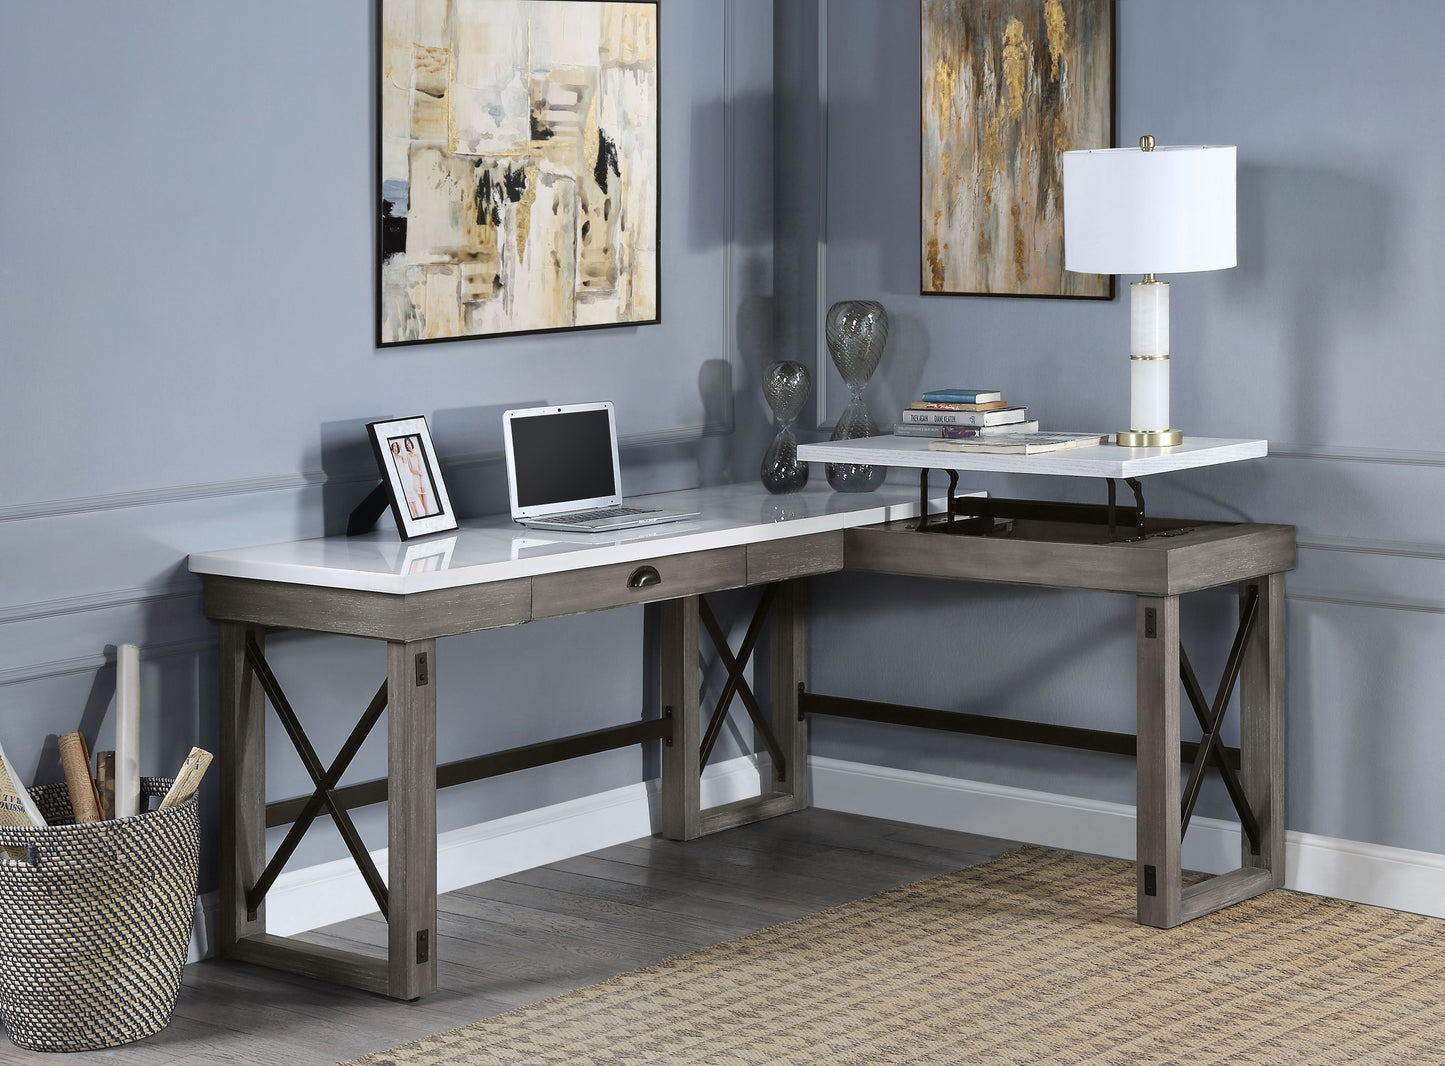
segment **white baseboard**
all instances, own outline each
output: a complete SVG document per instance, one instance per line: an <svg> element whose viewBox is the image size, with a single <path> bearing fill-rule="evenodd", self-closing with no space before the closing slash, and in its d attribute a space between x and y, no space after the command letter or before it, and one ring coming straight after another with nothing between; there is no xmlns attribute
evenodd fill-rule
<svg viewBox="0 0 1445 1066"><path fill-rule="evenodd" d="M438 892L446 892L647 836L655 831L652 814L659 782L649 781L438 834ZM267 932L286 936L375 912L376 904L350 857L280 874L266 898ZM708 767L701 780L701 805L710 807L760 795L766 760L748 755ZM208 892L198 903L196 930L192 938L191 959L204 958L213 950L218 894ZM384 879L387 871L387 848L370 853Z"/></svg>
<svg viewBox="0 0 1445 1066"><path fill-rule="evenodd" d="M814 756L810 760L812 804L821 808L1126 859L1135 857L1135 813L1131 806ZM652 780L440 834L438 841L438 890L450 891L650 835L658 784ZM1286 835L1287 888L1445 918L1445 856L1292 832ZM350 858L281 874L267 897L268 931L287 936L376 911L375 903ZM1214 873L1235 868L1239 861L1239 824L1195 816L1184 843L1184 867ZM744 757L707 768L701 783L702 806L709 807L759 795L767 758ZM218 900L214 891L200 898L191 949L191 961L212 953ZM370 853L385 877L388 853L383 849Z"/></svg>
<svg viewBox="0 0 1445 1066"><path fill-rule="evenodd" d="M1118 804L814 756L810 760L812 802L816 807L1126 859L1135 858L1135 807ZM1437 917L1445 917L1445 856L1295 832L1286 832L1286 888ZM1239 866L1240 824L1195 816L1184 841L1184 867L1214 874Z"/></svg>

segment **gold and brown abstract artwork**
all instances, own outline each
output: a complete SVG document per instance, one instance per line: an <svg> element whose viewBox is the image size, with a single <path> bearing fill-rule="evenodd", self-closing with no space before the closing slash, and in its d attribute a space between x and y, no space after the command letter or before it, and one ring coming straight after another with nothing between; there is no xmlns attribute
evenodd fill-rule
<svg viewBox="0 0 1445 1066"><path fill-rule="evenodd" d="M921 292L925 293L1112 298L1113 277L1072 273L1064 269L1061 152L1113 146L1113 0L921 0L922 212Z"/></svg>
<svg viewBox="0 0 1445 1066"><path fill-rule="evenodd" d="M586 0L380 0L380 209L377 343L386 345L576 328L648 323L659 321L658 7L655 1L593 2Z"/></svg>

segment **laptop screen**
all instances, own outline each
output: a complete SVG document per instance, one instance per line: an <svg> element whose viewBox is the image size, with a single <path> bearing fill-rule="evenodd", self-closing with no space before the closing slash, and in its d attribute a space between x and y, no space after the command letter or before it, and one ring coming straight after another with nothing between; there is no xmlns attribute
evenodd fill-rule
<svg viewBox="0 0 1445 1066"><path fill-rule="evenodd" d="M574 501L591 500L617 495L618 489L613 467L612 436L608 408L543 414L509 418L517 506L531 508Z"/></svg>

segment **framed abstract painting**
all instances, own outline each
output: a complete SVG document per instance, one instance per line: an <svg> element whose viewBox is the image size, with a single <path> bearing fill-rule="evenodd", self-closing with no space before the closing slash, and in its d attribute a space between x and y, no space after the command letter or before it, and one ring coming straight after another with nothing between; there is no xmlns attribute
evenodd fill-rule
<svg viewBox="0 0 1445 1066"><path fill-rule="evenodd" d="M1114 146L1114 0L921 0L921 293L1113 299L1114 277L1067 272L1064 268L1061 152Z"/></svg>
<svg viewBox="0 0 1445 1066"><path fill-rule="evenodd" d="M660 321L659 11L655 0L379 0L377 344L383 346L609 326L633 326Z"/></svg>

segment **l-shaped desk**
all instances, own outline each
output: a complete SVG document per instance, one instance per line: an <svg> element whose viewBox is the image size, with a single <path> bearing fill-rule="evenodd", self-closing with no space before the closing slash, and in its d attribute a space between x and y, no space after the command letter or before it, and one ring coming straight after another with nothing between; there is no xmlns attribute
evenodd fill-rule
<svg viewBox="0 0 1445 1066"><path fill-rule="evenodd" d="M662 742L662 833L683 840L807 807L807 716L823 714L1119 752L1138 756L1138 919L1165 929L1284 884L1284 573L1295 566L1294 529L1284 526L1147 519L1137 477L1263 455L1265 442L1193 440L1182 449L1099 449L1049 456L962 456L930 452L879 439L800 448L804 459L868 459L922 469L919 491L892 487L864 495L836 494L816 483L800 495L770 496L757 484L706 488L654 496L656 506L700 511L699 518L630 535L533 534L500 517L466 523L459 531L404 543L388 532L194 554L189 568L203 577L205 614L220 623L221 951L226 955L407 1000L436 988L436 789L655 739ZM1116 592L1137 597L1137 737L818 695L808 690L805 578L844 570ZM661 716L449 764L436 765L437 638L638 603L659 605ZM311 823L324 812L338 827L389 925L388 957L379 959L266 933L265 896ZM332 763L323 764L265 658L265 632L279 627L385 641L387 675ZM1183 888L1179 848L1206 764L1219 769L1242 820L1242 864L1233 872ZM1117 507L1110 479L1108 509L986 500L955 492L959 470L1043 472L1125 479L1136 490L1136 505ZM771 787L757 798L703 810L698 778L734 700L742 705L769 753ZM1180 596L1219 585L1239 586L1241 620L1216 697L1208 703L1179 644ZM316 786L312 796L267 802L265 775L266 704L270 703ZM734 651L704 596L745 586L762 589L752 620ZM347 812L386 800L388 805L389 877L383 882ZM340 778L385 711L389 768L386 779L343 786ZM729 677L703 728L699 643L705 630ZM770 647L767 707L753 690L747 666L766 629ZM1237 680L1240 696L1240 748L1224 748L1219 730ZM1198 745L1180 743L1180 681L1205 735ZM948 497L940 502L928 489L928 468L949 474ZM268 860L265 830L284 824L291 830ZM1181 798L1181 758L1196 764Z"/></svg>

